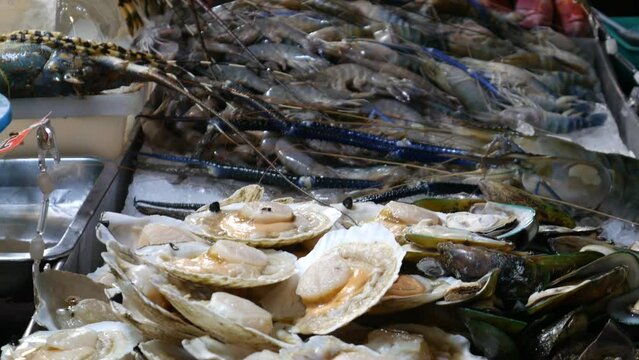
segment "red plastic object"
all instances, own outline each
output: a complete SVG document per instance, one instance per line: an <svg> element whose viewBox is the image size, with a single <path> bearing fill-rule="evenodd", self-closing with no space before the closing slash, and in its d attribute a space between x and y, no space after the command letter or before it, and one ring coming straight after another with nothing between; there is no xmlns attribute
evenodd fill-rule
<svg viewBox="0 0 639 360"><path fill-rule="evenodd" d="M590 32L590 26L587 13L582 5L573 0L555 0L555 4L559 21L564 33L569 36L577 37L582 36L587 36Z"/></svg>
<svg viewBox="0 0 639 360"><path fill-rule="evenodd" d="M520 25L526 28L531 28L539 26L551 26L553 21L554 5L552 0L517 0L515 11L524 16L524 19L520 21Z"/></svg>
<svg viewBox="0 0 639 360"><path fill-rule="evenodd" d="M491 9L502 12L508 12L512 11L513 6L512 5L511 0L481 0L481 3Z"/></svg>

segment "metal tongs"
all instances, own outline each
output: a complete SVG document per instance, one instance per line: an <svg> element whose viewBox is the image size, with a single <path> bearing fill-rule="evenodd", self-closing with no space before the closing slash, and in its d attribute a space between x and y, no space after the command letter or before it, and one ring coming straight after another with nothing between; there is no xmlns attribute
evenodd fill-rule
<svg viewBox="0 0 639 360"><path fill-rule="evenodd" d="M44 233L49 207L50 194L54 191L54 180L48 172L46 161L47 156L51 156L57 165L60 161L60 157L55 138L55 134L49 118L45 117L41 124L37 125L36 136L38 151L38 158L39 174L37 180L38 186L43 195L40 212L37 224L35 237L31 240L29 248L31 258L33 262L32 272L33 276L34 306L38 307L38 296L36 288L37 279L40 273L40 265L44 255L45 246L44 241ZM33 317L26 332L30 332L34 324Z"/></svg>
<svg viewBox="0 0 639 360"><path fill-rule="evenodd" d="M49 206L49 197L54 188L54 180L47 171L46 159L49 154L57 165L60 161L60 156L56 144L55 133L51 125L50 119L46 118L36 129L36 135L38 150L38 164L40 172L37 179L38 186L43 196L40 212L37 223L36 234L30 245L30 254L33 261L34 259L34 266L42 260L44 252L44 242L43 238ZM39 269L34 267L34 272Z"/></svg>

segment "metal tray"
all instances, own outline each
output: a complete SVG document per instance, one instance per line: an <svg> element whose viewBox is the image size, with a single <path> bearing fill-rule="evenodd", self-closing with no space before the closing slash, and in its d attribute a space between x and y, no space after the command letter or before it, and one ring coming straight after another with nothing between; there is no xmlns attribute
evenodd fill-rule
<svg viewBox="0 0 639 360"><path fill-rule="evenodd" d="M87 273L94 270L101 262L100 253L104 250L104 246L96 240L94 230L102 212L120 210L123 205L131 175L130 166L130 157L125 155L115 162L105 162L91 158L65 158L60 165L52 168L57 175L55 199L59 205L66 204L68 211L64 216L54 216L48 220L45 232L45 242L49 244L42 265L79 273ZM20 337L15 330L27 328L29 333L33 328L33 322L28 323L34 312L32 281L32 262L28 253L28 241L35 232L35 214L40 210L33 205L40 202L41 196L35 185L35 177L38 167L35 159L0 160L0 226L0 243L11 235L12 244L5 244L4 249L12 252L0 252L0 321L3 325L0 331L0 339L2 344ZM6 204L10 192L13 202L21 199L21 204L16 206L22 210L22 216L17 216ZM77 206L73 217L68 208ZM126 148L133 148L130 142ZM122 166L125 162L129 167ZM53 215L59 214L53 211Z"/></svg>
<svg viewBox="0 0 639 360"><path fill-rule="evenodd" d="M52 161L47 161L51 175L55 182L55 189L50 196L50 205L44 237L46 249L45 259L55 259L66 256L74 246L78 236L86 224L86 215L92 207L99 189L92 191L104 167L103 161L89 158L63 158L60 163L54 165ZM39 172L37 159L11 159L0 162L0 215L0 262L19 262L29 260L29 241L34 237L39 214L42 195L37 185L37 179Z"/></svg>
<svg viewBox="0 0 639 360"><path fill-rule="evenodd" d="M581 39L580 44L591 52L594 60L595 69L601 84L606 103L617 122L622 140L633 153L639 156L639 116L629 105L626 98L617 81L614 69L606 52L604 43L593 39Z"/></svg>

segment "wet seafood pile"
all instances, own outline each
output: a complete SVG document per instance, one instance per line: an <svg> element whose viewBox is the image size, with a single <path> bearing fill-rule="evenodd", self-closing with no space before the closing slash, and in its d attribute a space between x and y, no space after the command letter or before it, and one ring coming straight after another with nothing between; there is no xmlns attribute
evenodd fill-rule
<svg viewBox="0 0 639 360"><path fill-rule="evenodd" d="M117 359L142 355L148 359L567 359L635 358L636 303L639 298L639 254L600 239L596 228L549 225L563 219L526 206L498 203L471 196L423 198L413 203L392 201L383 205L370 202L326 206L287 198L265 200L263 187L252 185L237 190L231 197L207 205L182 220L159 216L137 217L105 212L96 235L106 246L105 265L88 276L52 270L38 274L36 285L38 300L36 321L49 330L34 333L16 344L3 347L2 359L83 358Z"/></svg>
<svg viewBox="0 0 639 360"><path fill-rule="evenodd" d="M201 176L263 184L300 192L326 202L340 202L349 196L355 198L398 187L418 192L433 183L476 184L482 179L504 182L535 194L634 221L639 215L638 195L631 189L637 166L635 159L613 154L594 153L551 135L602 125L607 117L592 62L574 41L547 28L524 30L507 16L470 1L263 1L258 3L238 0L211 8L179 3L154 16L140 32L134 45L142 51L167 60L172 72L178 68L181 82L199 102L164 88L156 88L140 117L146 145L139 159L138 169L169 173L183 178ZM190 212L203 204L163 204L161 198L137 198L138 209L145 214L164 214L167 207L174 213Z"/></svg>

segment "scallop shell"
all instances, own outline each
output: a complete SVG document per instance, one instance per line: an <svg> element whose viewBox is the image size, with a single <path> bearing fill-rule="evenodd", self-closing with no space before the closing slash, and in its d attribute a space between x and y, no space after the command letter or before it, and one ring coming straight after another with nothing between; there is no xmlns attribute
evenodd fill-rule
<svg viewBox="0 0 639 360"><path fill-rule="evenodd" d="M421 292L406 295L388 292L382 298L379 303L372 308L368 313L375 314L384 314L402 311L418 307L422 305L435 302L443 298L447 289L456 284L461 283L461 281L450 277L432 280L418 275L400 275L400 279L402 276L409 277L422 285Z"/></svg>
<svg viewBox="0 0 639 360"><path fill-rule="evenodd" d="M197 242L189 242L176 245L163 245L151 246L138 250L137 254L149 263L165 271L169 274L181 279L197 283L230 288L247 288L273 284L281 282L292 276L295 272L295 265L296 257L288 252L268 249L264 250L256 250L263 252L269 261L259 275L255 276L248 274L227 275L204 270L196 271L176 265L175 261L182 259L192 259L208 252L210 245Z"/></svg>
<svg viewBox="0 0 639 360"><path fill-rule="evenodd" d="M147 267L147 269L141 268L146 271L151 279L159 278L161 280L166 281L160 274L154 273L153 268L147 265L136 265L130 264L110 253L103 253L102 256L104 260L111 268L117 278L117 283L123 295L126 308L141 314L143 318L150 319L161 327L182 333L187 334L191 337L205 336L205 332L183 318L180 314L172 312L152 301L132 278L127 274L127 270L132 271L134 266L139 267L134 270L140 270L141 267ZM138 281L150 282L150 279L142 279ZM154 286L151 282L146 286Z"/></svg>
<svg viewBox="0 0 639 360"><path fill-rule="evenodd" d="M111 300L110 304L113 312L122 321L136 328L148 339L157 339L172 342L178 342L186 339L193 338L193 334L186 334L174 329L161 326L155 322L147 318L138 311L127 304L128 308L117 302Z"/></svg>
<svg viewBox="0 0 639 360"><path fill-rule="evenodd" d="M98 240L105 244L110 241L114 240L125 246L135 249L151 245L197 241L204 242L206 241L194 234L198 229L187 224L179 220L168 217L156 215L141 217L134 217L116 213L106 212L101 215L101 222L96 228L96 236Z"/></svg>
<svg viewBox="0 0 639 360"><path fill-rule="evenodd" d="M293 222L294 228L274 233L255 233L255 227L252 220L246 220L237 215L245 205L253 203L236 203L225 206L218 212L212 212L208 210L200 211L190 215L185 219L185 223L198 228L196 233L204 237L215 240L230 240L243 242L248 245L258 247L280 247L294 244L319 237L329 231L341 216L340 212L334 208L322 206L312 202L285 204L280 205L289 207L295 216Z"/></svg>
<svg viewBox="0 0 639 360"><path fill-rule="evenodd" d="M208 336L197 338L182 341L183 348L194 358L198 360L219 360L244 359L255 351L249 347L236 345L225 344L214 339Z"/></svg>
<svg viewBox="0 0 639 360"><path fill-rule="evenodd" d="M350 228L346 230L337 230L329 233L322 237L314 249L305 257L298 260L298 269L303 280L305 272L317 261L335 256L342 259L353 269L361 269L363 273L367 273L365 281L357 287L361 291L354 291L344 294L345 298L332 309L316 313L307 309L305 316L296 322L294 330L304 334L326 334L345 325L360 315L366 312L379 301L397 279L405 252L395 240L394 236L385 226L375 223ZM330 299L337 298L338 294ZM348 281L353 280L352 276Z"/></svg>
<svg viewBox="0 0 639 360"><path fill-rule="evenodd" d="M386 358L391 359L413 360L432 359L433 357L430 351L430 347L421 334L412 334L405 331L393 329L378 329L368 332L367 337L366 346L381 354Z"/></svg>
<svg viewBox="0 0 639 360"><path fill-rule="evenodd" d="M215 308L209 306L209 300L202 297L196 298L186 289L185 289L166 282L155 284L160 291L177 311L196 325L207 331L212 336L226 343L233 344L241 344L259 349L276 349L293 345L296 339L286 335L277 337L279 332L286 332L274 324L274 329L270 334L266 334L258 330L240 324L226 317L222 314L217 312Z"/></svg>
<svg viewBox="0 0 639 360"><path fill-rule="evenodd" d="M98 358L102 360L134 359L133 351L136 345L142 340L142 336L135 328L120 322L100 322L83 326L79 328L51 331L39 331L22 339L17 347L8 345L2 348L2 360L9 360L25 359L28 354L33 357L47 358L47 352L57 358L63 358L63 351L70 351L69 357L77 357L84 356L88 358ZM84 346L77 346L80 341Z"/></svg>
<svg viewBox="0 0 639 360"><path fill-rule="evenodd" d="M412 324L404 324L400 325L394 325L387 328L405 331L409 333L422 335L429 346L433 358L438 359L463 360L485 360L486 358L472 354L470 350L470 341L464 337L460 335L449 334L438 328L434 327Z"/></svg>
<svg viewBox="0 0 639 360"><path fill-rule="evenodd" d="M96 301L102 301L106 305L108 299L104 292L105 286L95 282L86 276L70 272L55 270L47 270L38 274L36 278L35 286L38 299L35 320L38 324L50 330L56 330L70 327L68 326L57 313L61 309L67 309L73 303L86 299L92 299ZM94 318L99 320L94 322L113 320L113 315L109 313L102 314L92 314ZM82 321L76 321L77 324Z"/></svg>
<svg viewBox="0 0 639 360"><path fill-rule="evenodd" d="M153 340L142 343L139 346L140 351L147 360L188 360L195 359L182 347L173 343L155 339Z"/></svg>
<svg viewBox="0 0 639 360"><path fill-rule="evenodd" d="M331 206L341 212L344 216L340 219L340 223L346 228L356 225L365 223L374 222L380 212L385 207L382 205L376 204L372 202L361 202L357 203L353 203L351 207L347 208L342 204L331 204Z"/></svg>
<svg viewBox="0 0 639 360"><path fill-rule="evenodd" d="M280 350L276 357L265 357L259 353L248 358L251 359L308 359L332 359L336 358L340 355L348 354L348 359L364 359L377 360L385 359L382 355L365 346L346 343L333 336L314 336L309 338L307 342L296 346Z"/></svg>
<svg viewBox="0 0 639 360"><path fill-rule="evenodd" d="M374 221L381 223L391 231L400 243L405 243L404 237L406 229L410 226L421 222L430 225L437 225L442 222L443 214L434 212L415 205L399 202L391 201L383 207Z"/></svg>

